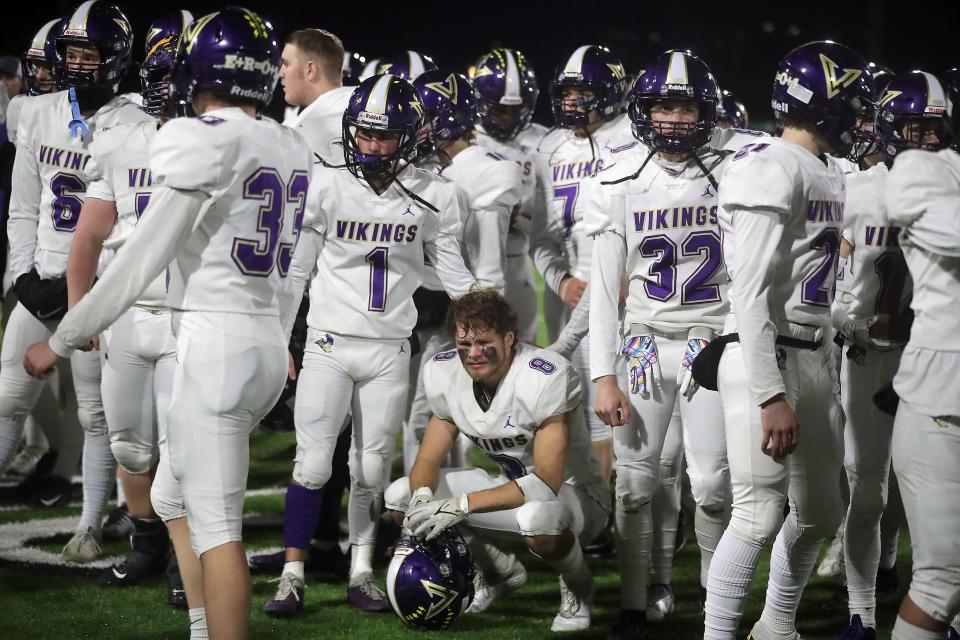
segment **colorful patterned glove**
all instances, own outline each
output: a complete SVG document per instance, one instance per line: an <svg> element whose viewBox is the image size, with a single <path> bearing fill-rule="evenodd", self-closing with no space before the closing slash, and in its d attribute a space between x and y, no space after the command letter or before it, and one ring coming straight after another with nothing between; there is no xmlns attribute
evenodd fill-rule
<svg viewBox="0 0 960 640"><path fill-rule="evenodd" d="M650 381L659 386L661 377L656 346L652 336L646 335L628 338L620 353L628 359L630 384L631 393L636 394L648 395Z"/></svg>
<svg viewBox="0 0 960 640"><path fill-rule="evenodd" d="M699 387L698 383L692 378L692 366L695 359L700 352L709 344L708 340L700 338L691 338L688 341L682 360L677 380L680 392L684 397L691 398Z"/></svg>

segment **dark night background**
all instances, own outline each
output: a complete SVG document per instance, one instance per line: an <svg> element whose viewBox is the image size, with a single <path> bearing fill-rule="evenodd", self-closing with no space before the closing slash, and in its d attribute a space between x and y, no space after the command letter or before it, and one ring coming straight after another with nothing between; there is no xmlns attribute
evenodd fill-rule
<svg viewBox="0 0 960 640"><path fill-rule="evenodd" d="M342 38L346 48L372 59L410 48L432 55L441 67L463 70L493 45L520 48L533 63L542 86L537 120L549 125L546 85L559 60L581 44L604 44L619 54L631 74L653 56L669 48L689 48L708 63L721 84L745 102L755 126L770 120L769 94L777 60L790 49L809 40L831 38L857 49L867 58L901 71L919 68L936 73L960 64L960 0L899 2L890 0L786 2L735 1L731 2L635 2L519 3L511 0L472 2L374 2L359 0L280 2L249 1L241 3L273 21L280 41L291 31L307 26L329 29ZM22 53L35 30L50 18L69 14L79 2L42 1L18 6L18 13L6 16L1 47L4 53ZM223 2L150 3L119 1L136 30L135 54L142 58L142 39L150 20L180 7L191 10L195 17L223 7ZM127 79L134 91L133 73Z"/></svg>

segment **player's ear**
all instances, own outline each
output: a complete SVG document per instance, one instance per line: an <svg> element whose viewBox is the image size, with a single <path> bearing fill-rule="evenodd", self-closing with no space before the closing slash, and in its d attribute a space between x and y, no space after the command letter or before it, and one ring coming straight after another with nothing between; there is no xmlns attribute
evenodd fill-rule
<svg viewBox="0 0 960 640"><path fill-rule="evenodd" d="M510 349L514 348L517 342L515 334L513 331L508 331L504 337L504 341L507 348Z"/></svg>

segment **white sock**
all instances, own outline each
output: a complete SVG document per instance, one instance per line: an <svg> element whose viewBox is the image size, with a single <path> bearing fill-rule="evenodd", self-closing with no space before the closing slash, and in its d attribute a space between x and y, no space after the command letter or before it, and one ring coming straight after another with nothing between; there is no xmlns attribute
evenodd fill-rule
<svg viewBox="0 0 960 640"><path fill-rule="evenodd" d="M116 503L118 507L124 505L126 502L125 492L123 488L123 483L117 477L116 484L116 488L117 498Z"/></svg>
<svg viewBox="0 0 960 640"><path fill-rule="evenodd" d="M305 579L304 566L304 561L286 561L281 574L292 574L302 581Z"/></svg>
<svg viewBox="0 0 960 640"><path fill-rule="evenodd" d="M875 612L876 608L876 579L880 557L880 521L870 522L853 511L857 502L852 502L846 521L846 529L844 535L844 548L845 570L849 597L848 606L850 615L859 614L864 626L876 628Z"/></svg>
<svg viewBox="0 0 960 640"><path fill-rule="evenodd" d="M796 632L795 623L796 613L805 585L814 566L823 540L815 538L808 533L804 536L796 525L795 517L791 514L785 521L774 543L771 556L769 577L765 603L760 622L772 632L791 638Z"/></svg>
<svg viewBox="0 0 960 640"><path fill-rule="evenodd" d="M373 572L372 563L374 552L374 544L353 544L351 547L351 556L350 579L352 580L357 577L364 574Z"/></svg>
<svg viewBox="0 0 960 640"><path fill-rule="evenodd" d="M721 537L711 562L707 588L708 593L705 608L705 629L704 640L734 640L739 622L752 580L763 546L754 540L742 540L728 529Z"/></svg>
<svg viewBox="0 0 960 640"><path fill-rule="evenodd" d="M915 626L907 622L898 616L895 623L890 640L943 640L945 633L944 631L928 631Z"/></svg>
<svg viewBox="0 0 960 640"><path fill-rule="evenodd" d="M497 582L500 576L504 574L509 569L511 565L509 556L490 543L486 542L479 537L473 536L466 542L470 548L473 560L483 574L485 578L493 582Z"/></svg>
<svg viewBox="0 0 960 640"><path fill-rule="evenodd" d="M617 548L618 560L621 577L621 609L646 610L647 604L647 584L652 542L652 520L651 505L649 501L635 510L628 510L618 498L615 507L615 519L617 534Z"/></svg>
<svg viewBox="0 0 960 640"><path fill-rule="evenodd" d="M729 521L730 513L729 505L726 509L706 511L698 505L695 511L695 532L701 556L701 564L700 585L706 585L709 575L710 565L716 549Z"/></svg>
<svg viewBox="0 0 960 640"><path fill-rule="evenodd" d="M189 608L190 628L190 640L208 640L208 629L205 608Z"/></svg>
<svg viewBox="0 0 960 640"><path fill-rule="evenodd" d="M110 448L109 438L106 434L96 435L85 434L82 462L83 496L83 506L80 521L80 528L90 527L99 532L101 528L102 516L115 483L116 462Z"/></svg>
<svg viewBox="0 0 960 640"><path fill-rule="evenodd" d="M0 421L0 474L5 473L14 459L23 436L23 423L13 419L4 419Z"/></svg>
<svg viewBox="0 0 960 640"><path fill-rule="evenodd" d="M579 597L586 597L592 583L592 575L583 555L579 542L576 538L570 550L563 558L549 562L557 570L567 587Z"/></svg>
<svg viewBox="0 0 960 640"><path fill-rule="evenodd" d="M674 557L680 509L680 489L675 476L667 478L672 466L661 464L661 483L654 495L651 505L652 538L651 543L650 584L672 584L672 568Z"/></svg>

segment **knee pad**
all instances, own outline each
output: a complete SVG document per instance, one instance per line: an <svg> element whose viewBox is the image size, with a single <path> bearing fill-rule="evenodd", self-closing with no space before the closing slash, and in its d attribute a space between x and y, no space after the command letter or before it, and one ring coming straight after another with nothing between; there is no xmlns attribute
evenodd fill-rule
<svg viewBox="0 0 960 640"><path fill-rule="evenodd" d="M185 506L182 500L182 496L172 491L168 491L158 483L154 482L152 486L150 495L152 507L157 515L165 522L186 516Z"/></svg>
<svg viewBox="0 0 960 640"><path fill-rule="evenodd" d="M744 505L738 506L734 504L728 529L741 540L767 546L773 541L783 525L784 519L784 506L786 502L786 497L776 493L772 493L764 499L754 496ZM757 500L762 500L763 504L760 508L756 505ZM759 514L755 519L751 518L751 513Z"/></svg>
<svg viewBox="0 0 960 640"><path fill-rule="evenodd" d="M571 518L568 508L560 499L545 501L534 501L526 503L517 509L516 519L521 534L525 536L550 535L558 535L568 528Z"/></svg>
<svg viewBox="0 0 960 640"><path fill-rule="evenodd" d="M410 501L409 478L403 477L390 484L384 493L384 504L386 509L396 511L405 512Z"/></svg>
<svg viewBox="0 0 960 640"><path fill-rule="evenodd" d="M657 487L658 479L655 475L634 468L618 467L616 478L616 498L629 511L637 509L650 501Z"/></svg>
<svg viewBox="0 0 960 640"><path fill-rule="evenodd" d="M372 490L378 493L382 491L389 473L389 456L385 452L379 451L367 450L359 452L355 459L351 461L351 474L352 484L364 489Z"/></svg>
<svg viewBox="0 0 960 640"><path fill-rule="evenodd" d="M856 519L873 520L879 522L887 502L887 491L880 480L868 481L858 474L852 472L848 469L847 474L850 491L850 505L849 516Z"/></svg>
<svg viewBox="0 0 960 640"><path fill-rule="evenodd" d="M21 398L11 393L0 385L0 418L4 418L22 423L27 417L31 411L31 407L26 405Z"/></svg>
<svg viewBox="0 0 960 640"><path fill-rule="evenodd" d="M729 474L724 471L718 471L698 478L691 485L691 490L698 506L708 513L720 513L730 508L732 496Z"/></svg>
<svg viewBox="0 0 960 640"><path fill-rule="evenodd" d="M301 459L297 461L294 468L293 477L297 483L309 489L320 489L328 482L332 474L332 461L334 450L324 446L313 446L305 450Z"/></svg>
<svg viewBox="0 0 960 640"><path fill-rule="evenodd" d="M93 436L106 436L108 432L103 406L99 403L89 404L85 402L81 404L78 402L77 413L77 418L85 434Z"/></svg>
<svg viewBox="0 0 960 640"><path fill-rule="evenodd" d="M110 444L111 451L118 464L130 474L137 475L148 473L157 463L159 453L156 447L124 441L113 440Z"/></svg>

